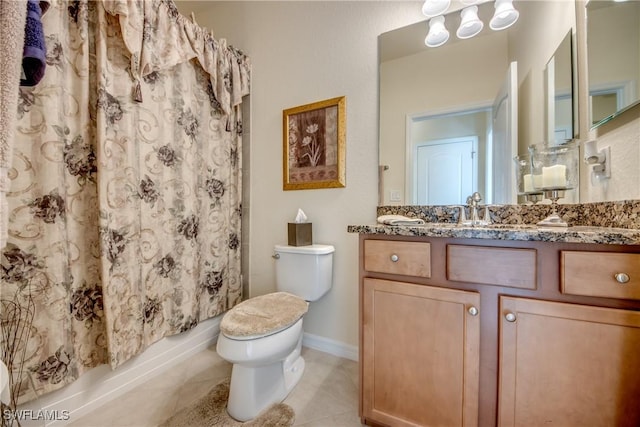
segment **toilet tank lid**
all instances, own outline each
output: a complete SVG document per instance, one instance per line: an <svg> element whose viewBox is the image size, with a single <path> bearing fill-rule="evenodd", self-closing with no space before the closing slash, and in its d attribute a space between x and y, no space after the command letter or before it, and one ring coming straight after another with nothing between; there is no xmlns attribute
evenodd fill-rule
<svg viewBox="0 0 640 427"><path fill-rule="evenodd" d="M280 245L275 245L275 251L278 252L290 253L311 254L326 254L333 253L335 250L334 246L330 245L322 244L315 244L311 245L300 246Z"/></svg>

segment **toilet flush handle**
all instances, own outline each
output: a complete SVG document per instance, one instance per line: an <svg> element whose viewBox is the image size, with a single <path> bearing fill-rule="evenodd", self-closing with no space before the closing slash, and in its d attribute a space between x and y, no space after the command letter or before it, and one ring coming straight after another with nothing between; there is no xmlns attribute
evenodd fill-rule
<svg viewBox="0 0 640 427"><path fill-rule="evenodd" d="M272 258L277 259L281 258L280 257L280 254L278 253L274 253L272 256Z"/></svg>

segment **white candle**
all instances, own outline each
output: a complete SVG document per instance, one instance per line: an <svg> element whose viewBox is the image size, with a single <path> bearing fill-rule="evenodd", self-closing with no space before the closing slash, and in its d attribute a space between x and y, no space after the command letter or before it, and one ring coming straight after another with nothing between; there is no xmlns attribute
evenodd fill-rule
<svg viewBox="0 0 640 427"><path fill-rule="evenodd" d="M537 174L539 175L533 175L533 185L534 189L538 189L538 190L542 188L543 184L542 178L542 174Z"/></svg>
<svg viewBox="0 0 640 427"><path fill-rule="evenodd" d="M562 165L555 165L548 167L542 167L542 188L561 188L566 187L567 182L566 179L566 166Z"/></svg>
<svg viewBox="0 0 640 427"><path fill-rule="evenodd" d="M524 192L532 192L533 190L533 179L531 174L526 174L522 176L524 177L523 178Z"/></svg>
<svg viewBox="0 0 640 427"><path fill-rule="evenodd" d="M523 175L523 180L524 192L533 192L534 190L538 190L542 188L542 175L540 174L536 175L528 174Z"/></svg>

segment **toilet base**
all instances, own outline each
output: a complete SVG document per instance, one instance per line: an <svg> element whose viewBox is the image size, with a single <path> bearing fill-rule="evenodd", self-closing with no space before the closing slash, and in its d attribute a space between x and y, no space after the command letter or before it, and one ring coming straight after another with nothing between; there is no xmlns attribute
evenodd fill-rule
<svg viewBox="0 0 640 427"><path fill-rule="evenodd" d="M227 411L232 418L243 422L254 418L262 411L272 404L282 402L301 379L305 368L305 362L301 354L301 346L302 336L291 354L285 359L272 364L261 366L250 366L234 364L232 370Z"/></svg>
<svg viewBox="0 0 640 427"><path fill-rule="evenodd" d="M301 354L301 338L299 344L289 357L283 362L283 368L285 388L287 390L287 394L292 390L302 377L305 367L305 361Z"/></svg>

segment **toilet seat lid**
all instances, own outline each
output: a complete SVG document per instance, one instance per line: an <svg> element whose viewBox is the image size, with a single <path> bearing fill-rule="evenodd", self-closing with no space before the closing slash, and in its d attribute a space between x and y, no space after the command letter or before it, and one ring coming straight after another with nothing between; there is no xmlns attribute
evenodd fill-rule
<svg viewBox="0 0 640 427"><path fill-rule="evenodd" d="M272 334L290 326L300 319L308 310L308 303L301 298L286 292L275 292L246 300L238 304L224 315L220 325L221 332L229 338L244 339L256 338Z"/></svg>

